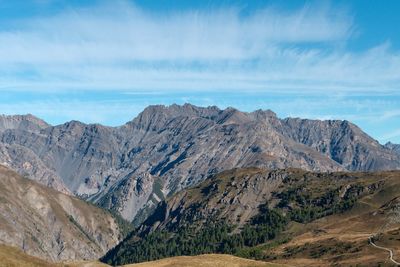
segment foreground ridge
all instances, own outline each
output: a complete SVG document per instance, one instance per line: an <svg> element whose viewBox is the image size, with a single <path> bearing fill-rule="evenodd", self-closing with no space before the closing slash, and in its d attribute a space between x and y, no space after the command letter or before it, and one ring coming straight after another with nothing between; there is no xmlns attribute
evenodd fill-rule
<svg viewBox="0 0 400 267"><path fill-rule="evenodd" d="M116 218L106 211L96 207L77 198L72 197L43 186L35 182L19 176L14 172L0 165L0 243L20 248L25 253L45 259L51 262L57 262L71 259L78 260L96 259L113 247L123 238L122 229Z"/></svg>
<svg viewBox="0 0 400 267"><path fill-rule="evenodd" d="M269 170L254 168L245 168L226 171L212 177L194 187L186 189L162 201L148 218L122 242L103 257L102 261L113 265L148 261L182 255L194 255L206 253L227 253L242 257L295 266L325 266L333 263L346 266L367 263L373 267L385 262L386 255L371 246L368 242L372 232L379 232L379 245L400 251L399 243L393 240L400 238L398 215L400 199L400 171L394 171L369 173L363 172L314 173L298 169L278 170Z"/></svg>

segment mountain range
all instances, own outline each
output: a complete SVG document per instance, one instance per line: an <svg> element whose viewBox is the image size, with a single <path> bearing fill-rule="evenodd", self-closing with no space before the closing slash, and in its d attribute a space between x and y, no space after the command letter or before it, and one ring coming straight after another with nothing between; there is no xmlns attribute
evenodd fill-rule
<svg viewBox="0 0 400 267"><path fill-rule="evenodd" d="M259 110L248 113L231 108L221 109L214 106L205 108L187 104L166 106L149 106L130 122L118 127L109 127L98 124L85 124L74 120L54 127L33 115L15 116L0 116L0 163L14 170L23 176L72 196L78 196L107 209L115 211L130 221L141 222L156 208L159 202L177 192L200 183L216 173L234 168L253 167L269 169L298 168L310 171L326 172L341 171L371 171L400 169L400 157L398 146L393 144L382 145L362 131L359 127L347 121L335 120L311 120L295 118L280 119L271 110Z"/></svg>

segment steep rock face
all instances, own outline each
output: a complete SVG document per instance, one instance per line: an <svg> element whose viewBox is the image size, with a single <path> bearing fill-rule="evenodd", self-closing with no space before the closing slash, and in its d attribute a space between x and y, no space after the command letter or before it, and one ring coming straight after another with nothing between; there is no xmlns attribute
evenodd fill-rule
<svg viewBox="0 0 400 267"><path fill-rule="evenodd" d="M121 237L120 231L115 219L107 212L76 198L66 195L49 188L40 185L28 179L21 177L14 172L0 165L0 239L0 243L18 247L29 254L53 261L97 259L120 241Z"/></svg>
<svg viewBox="0 0 400 267"><path fill-rule="evenodd" d="M389 142L385 144L385 147L392 151L393 151L398 154L400 155L400 144L394 144L390 142Z"/></svg>
<svg viewBox="0 0 400 267"><path fill-rule="evenodd" d="M105 207L118 211L126 218L131 220L139 213L144 217L143 211L151 209L163 198L186 187L194 185L204 180L211 175L229 169L240 167L257 167L275 169L291 167L314 171L373 170L396 169L400 167L400 156L393 151L380 145L354 125L344 121L315 121L295 119L280 120L272 111L259 110L251 113L241 112L233 108L221 110L216 107L203 108L185 104L186 105L156 106L149 106L133 120L120 127L108 127L96 124L88 125L75 121L56 126L42 125L27 131L14 126L0 132L0 161L23 174L44 184L63 191L82 196Z"/></svg>
<svg viewBox="0 0 400 267"><path fill-rule="evenodd" d="M32 178L36 181L42 184L55 189L66 194L71 194L71 192L65 185L60 178L58 174L47 166L45 164L33 151L23 146L16 144L4 144L0 143L0 164L1 164L10 168L17 171L21 176Z"/></svg>
<svg viewBox="0 0 400 267"><path fill-rule="evenodd" d="M50 125L30 114L26 115L18 115L10 116L0 115L0 133L1 139L14 140L18 136L35 137L27 142L0 142L0 163L13 169L24 176L30 177L43 184L65 193L70 194L70 191L64 184L57 173L52 169L49 164L45 164L37 154L28 147L36 142L36 138L40 133L40 131L50 127ZM36 145L43 145L41 142Z"/></svg>
<svg viewBox="0 0 400 267"><path fill-rule="evenodd" d="M86 125L76 121L72 121L59 126L51 127L42 130L38 133L28 133L16 130L9 130L3 133L2 138L2 142L10 146L22 146L33 152L49 169L54 171L58 176L60 181L71 191L78 194L90 194L99 190L100 185L96 182L106 176L103 172L110 172L112 168L112 164L115 159L113 156L118 154L116 150L118 148L113 139L113 128L96 125Z"/></svg>
<svg viewBox="0 0 400 267"><path fill-rule="evenodd" d="M0 132L1 132L8 129L16 129L29 132L37 132L41 130L42 129L49 127L50 125L43 121L30 114L26 115L11 115L13 116L0 115Z"/></svg>
<svg viewBox="0 0 400 267"><path fill-rule="evenodd" d="M398 169L399 165L398 161L399 157L390 151L366 134L357 126L347 121L332 120L328 121L311 120L287 118L283 120L283 134L298 142L311 147L323 154L331 158L348 170L353 171L364 171L394 169Z"/></svg>
<svg viewBox="0 0 400 267"><path fill-rule="evenodd" d="M198 186L184 190L171 197L159 204L157 208L154 212L144 223L143 229L150 225L152 232L156 229L175 228L174 225L178 225L188 219L188 215L192 217L193 221L199 221L211 218L240 226L244 225L249 219L258 214L260 205L265 204L268 199L272 198L272 192L276 191L283 182L292 172L296 173L298 170L279 170L271 171L255 168L244 168L225 171L205 181Z"/></svg>

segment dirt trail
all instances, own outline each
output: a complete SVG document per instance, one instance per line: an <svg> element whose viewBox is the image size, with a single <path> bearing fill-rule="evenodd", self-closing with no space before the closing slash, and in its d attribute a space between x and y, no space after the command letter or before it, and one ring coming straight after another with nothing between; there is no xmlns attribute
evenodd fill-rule
<svg viewBox="0 0 400 267"><path fill-rule="evenodd" d="M369 239L370 244L376 248L384 250L389 252L390 257L389 257L392 262L397 265L400 266L400 263L393 259L393 250L392 250L388 248L383 247L376 245L373 241L373 236L370 236Z"/></svg>

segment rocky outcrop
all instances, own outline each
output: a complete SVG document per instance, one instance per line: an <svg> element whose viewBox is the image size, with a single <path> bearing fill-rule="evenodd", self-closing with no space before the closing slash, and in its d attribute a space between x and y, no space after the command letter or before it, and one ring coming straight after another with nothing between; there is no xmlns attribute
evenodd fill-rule
<svg viewBox="0 0 400 267"><path fill-rule="evenodd" d="M16 129L29 132L38 132L42 129L49 127L50 125L48 124L42 120L30 114L26 115L13 115L9 116L5 115L0 115L0 132L2 132L9 129Z"/></svg>
<svg viewBox="0 0 400 267"><path fill-rule="evenodd" d="M151 230L169 228L179 228L179 224L188 219L188 215L192 217L190 220L197 221L206 220L211 218L214 220L223 220L228 223L240 226L244 225L249 219L258 214L260 205L264 205L266 201L272 198L272 192L276 191L283 182L284 179L288 177L293 173L297 173L297 170L277 170L271 171L254 168L246 168L244 169L235 169L223 172L207 180L196 187L184 190L159 204L153 213L142 225L142 230L148 226L152 228Z"/></svg>
<svg viewBox="0 0 400 267"><path fill-rule="evenodd" d="M119 242L122 238L117 222L109 213L74 197L69 196L22 177L0 165L0 243L20 248L28 254L52 261L97 259Z"/></svg>
<svg viewBox="0 0 400 267"><path fill-rule="evenodd" d="M275 169L291 167L314 171L367 170L400 169L400 155L383 146L363 132L356 126L346 121L325 121L290 119L280 119L271 111L260 110L249 113L242 112L232 108L221 110L216 107L201 108L186 103L185 105L151 106L147 108L134 119L121 127L108 127L96 124L89 125L73 121L54 127L40 122L36 128L29 124L40 119L29 118L29 123L4 123L2 125L14 125L0 131L0 161L26 176L59 190L84 197L107 208L116 210L131 221L139 212L144 218L143 211L152 209L164 197L180 190L199 183L211 175L229 169L243 167L257 167Z"/></svg>
<svg viewBox="0 0 400 267"><path fill-rule="evenodd" d="M324 121L287 118L282 121L283 123L282 133L295 141L306 145L316 150L322 154L327 156L337 162L347 170L354 171L371 171L382 170L399 169L399 157L392 151L387 149L365 133L357 126L347 121L333 120Z"/></svg>
<svg viewBox="0 0 400 267"><path fill-rule="evenodd" d="M400 155L400 144L396 144L389 142L385 144L385 147L392 151L394 151L396 153Z"/></svg>

